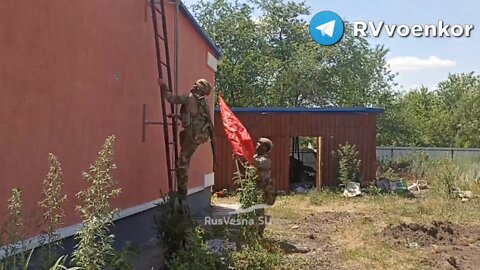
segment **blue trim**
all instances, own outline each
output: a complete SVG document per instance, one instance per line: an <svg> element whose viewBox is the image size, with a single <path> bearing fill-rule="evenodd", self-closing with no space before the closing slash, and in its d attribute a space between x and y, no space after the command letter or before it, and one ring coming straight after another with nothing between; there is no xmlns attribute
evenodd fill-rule
<svg viewBox="0 0 480 270"><path fill-rule="evenodd" d="M192 25L197 32L200 35L213 51L214 55L217 59L220 59L222 55L221 51L209 37L202 28L197 21L184 4L180 0L180 8L181 12L185 15L187 19Z"/></svg>
<svg viewBox="0 0 480 270"><path fill-rule="evenodd" d="M239 112L262 113L361 113L376 114L380 114L384 113L384 108L372 108L363 107L343 108L334 107L318 108L305 108L301 107L293 108L283 108L279 107L263 108L239 107L231 108L233 112ZM219 112L219 107L215 108L215 112Z"/></svg>

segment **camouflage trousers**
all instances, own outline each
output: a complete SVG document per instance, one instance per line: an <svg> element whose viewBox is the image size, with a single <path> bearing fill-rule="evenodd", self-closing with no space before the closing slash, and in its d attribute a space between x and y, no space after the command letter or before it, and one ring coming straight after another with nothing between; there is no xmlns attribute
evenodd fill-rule
<svg viewBox="0 0 480 270"><path fill-rule="evenodd" d="M262 191L264 195L265 204L270 205L274 205L276 198L277 194L274 185L274 180L270 177L269 177L262 179L260 175L257 181L257 189Z"/></svg>
<svg viewBox="0 0 480 270"><path fill-rule="evenodd" d="M262 185L264 186L263 187L265 202L268 205L274 205L274 204L276 200L276 196L277 196L274 184L274 180L271 178L267 178L269 179L264 179Z"/></svg>
<svg viewBox="0 0 480 270"><path fill-rule="evenodd" d="M188 172L192 156L198 147L199 146L207 141L209 136L208 134L194 134L192 129L187 128L179 133L180 143L180 147L181 147L179 156L178 161L176 173L177 182L177 186L179 197L184 200L187 198L188 184Z"/></svg>

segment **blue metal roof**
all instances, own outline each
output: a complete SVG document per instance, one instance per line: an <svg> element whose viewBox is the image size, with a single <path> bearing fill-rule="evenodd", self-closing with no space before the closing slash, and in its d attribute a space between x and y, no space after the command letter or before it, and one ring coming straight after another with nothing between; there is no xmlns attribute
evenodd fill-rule
<svg viewBox="0 0 480 270"><path fill-rule="evenodd" d="M382 108L354 107L350 108L329 107L319 108L308 108L302 107L290 108L272 107L268 108L252 107L235 107L231 108L234 113L237 112L265 113L361 113L376 114L380 114L384 113L384 109ZM220 110L218 107L214 109L216 112Z"/></svg>
<svg viewBox="0 0 480 270"><path fill-rule="evenodd" d="M188 20L192 25L197 32L200 35L213 51L215 57L218 59L220 58L222 54L220 50L205 32L194 17L183 3L184 2L180 1L180 8L181 12L185 15Z"/></svg>

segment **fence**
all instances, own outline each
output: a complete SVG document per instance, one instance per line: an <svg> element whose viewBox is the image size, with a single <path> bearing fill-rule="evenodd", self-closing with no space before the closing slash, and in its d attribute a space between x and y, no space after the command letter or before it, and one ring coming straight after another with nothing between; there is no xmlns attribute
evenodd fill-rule
<svg viewBox="0 0 480 270"><path fill-rule="evenodd" d="M422 152L433 158L470 159L480 159L480 148L440 148L418 147L377 147L376 154L377 152L377 159L394 159L416 153Z"/></svg>
<svg viewBox="0 0 480 270"><path fill-rule="evenodd" d="M376 151L377 159L395 159L403 156L407 156L416 153L422 152L433 158L467 159L476 159L480 160L480 148L442 148L420 147L377 147ZM313 150L309 149L303 149L299 151L299 154L295 153L294 157L300 156L300 160L304 162L305 165L315 168L316 160L316 154Z"/></svg>

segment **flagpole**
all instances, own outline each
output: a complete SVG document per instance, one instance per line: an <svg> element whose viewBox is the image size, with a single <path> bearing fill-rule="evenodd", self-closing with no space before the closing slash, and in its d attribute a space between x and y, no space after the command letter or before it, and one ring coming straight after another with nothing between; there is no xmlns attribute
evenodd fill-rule
<svg viewBox="0 0 480 270"><path fill-rule="evenodd" d="M238 172L240 173L240 171L238 163L238 159L235 158L235 162L236 166Z"/></svg>
<svg viewBox="0 0 480 270"><path fill-rule="evenodd" d="M239 174L239 175L243 177L243 176L240 170L239 163L239 158L235 156L234 157L235 163L237 171Z"/></svg>

